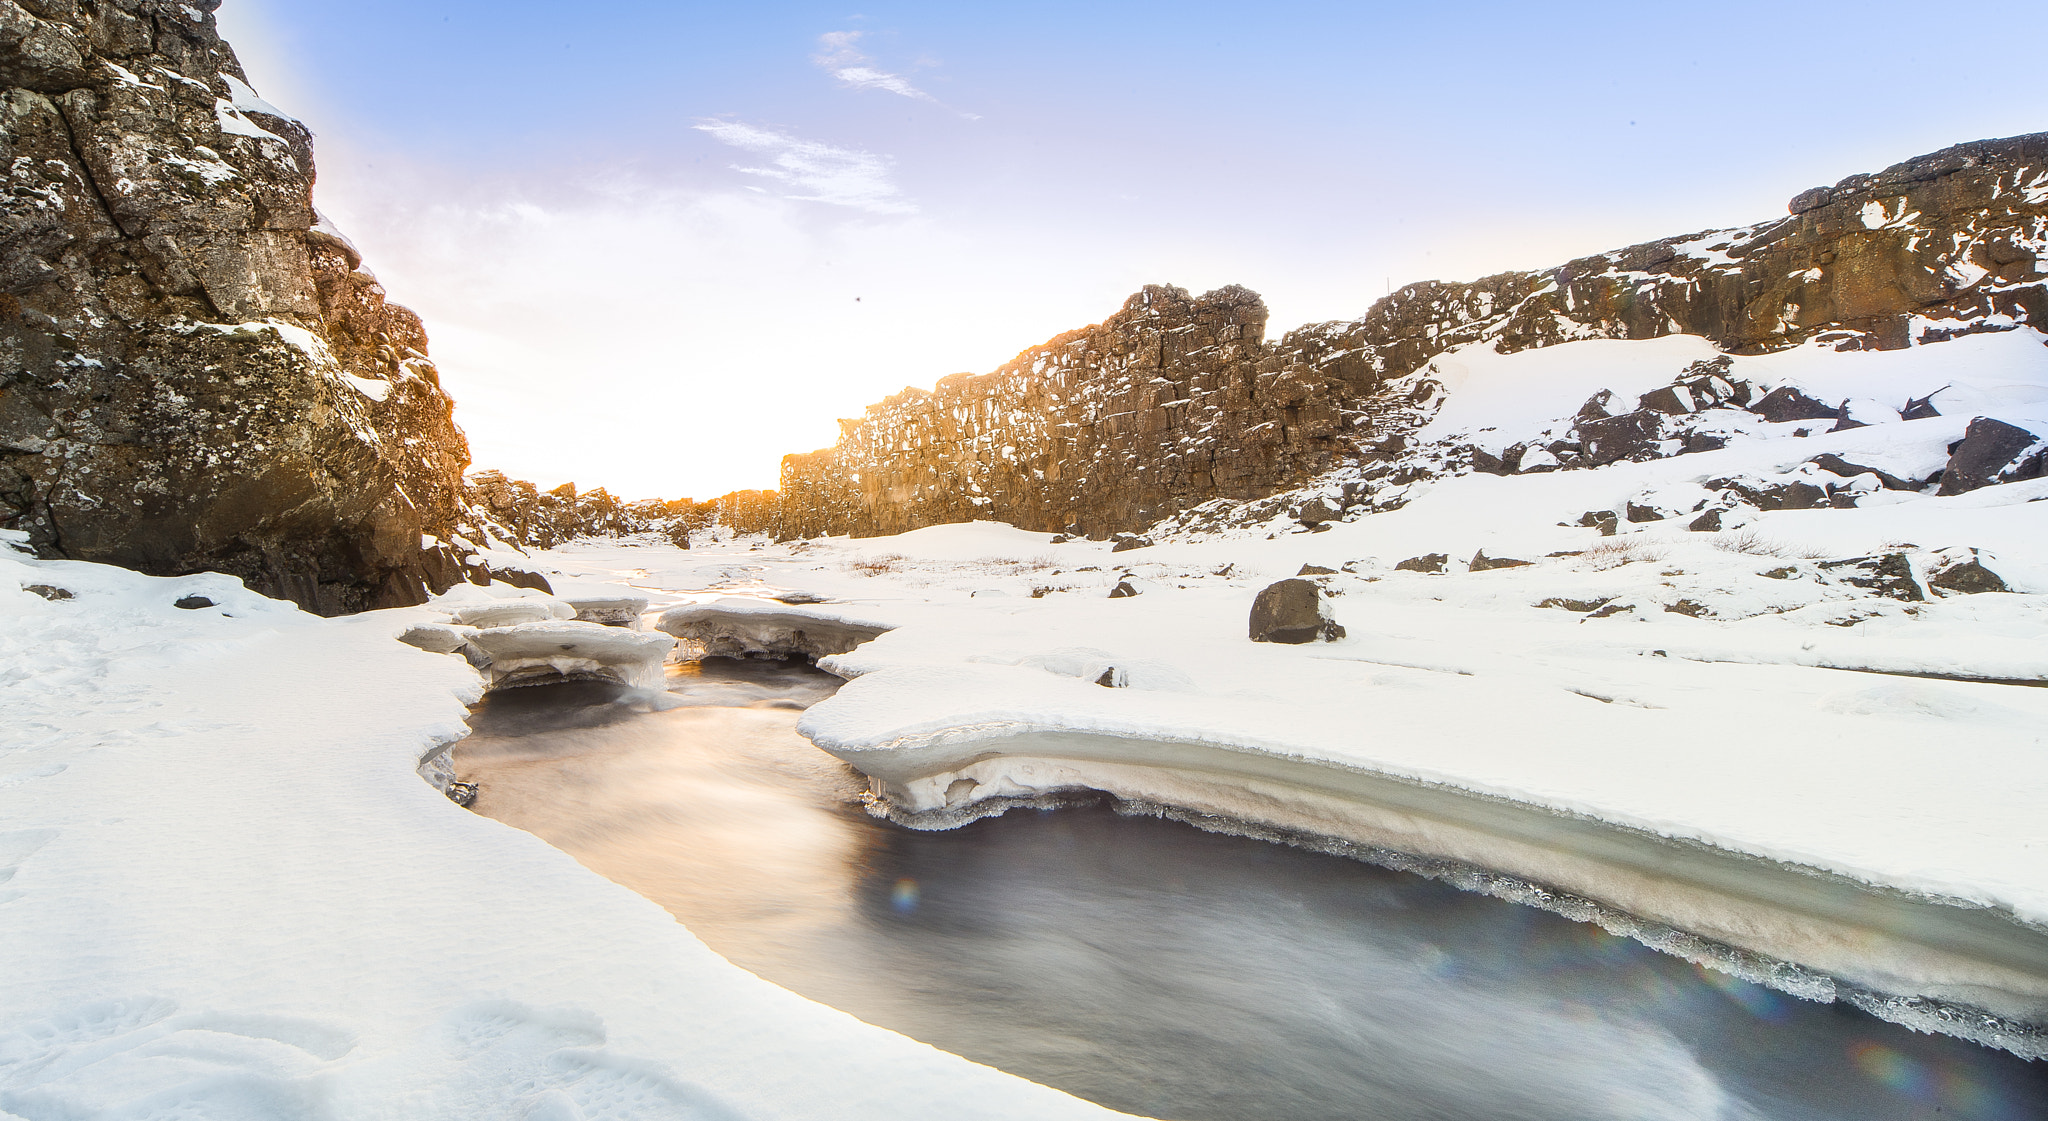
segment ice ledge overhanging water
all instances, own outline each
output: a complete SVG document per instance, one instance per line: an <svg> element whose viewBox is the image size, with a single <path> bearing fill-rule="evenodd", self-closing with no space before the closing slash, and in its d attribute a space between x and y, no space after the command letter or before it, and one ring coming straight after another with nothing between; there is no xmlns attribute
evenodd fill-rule
<svg viewBox="0 0 2048 1121"><path fill-rule="evenodd" d="M1056 800L1063 791L1103 791L1134 807L1214 830L1266 837L1421 873L1599 925L1659 949L1810 1000L1842 999L1906 1026L1965 1038L2031 1058L2048 1057L2048 932L1992 908L1865 884L1836 874L1470 791L1342 764L1192 739L1123 736L1012 722L933 729L876 743L837 741L814 725L802 728L820 747L870 776L878 810L913 828L951 828L1024 802Z"/></svg>

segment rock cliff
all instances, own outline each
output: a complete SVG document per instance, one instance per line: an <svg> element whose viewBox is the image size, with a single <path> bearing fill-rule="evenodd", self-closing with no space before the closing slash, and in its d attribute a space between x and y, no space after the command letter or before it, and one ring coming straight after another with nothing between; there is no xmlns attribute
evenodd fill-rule
<svg viewBox="0 0 2048 1121"><path fill-rule="evenodd" d="M1644 339L1680 333L1704 336L1728 353L1755 354L1811 343L1842 349L1895 349L2048 320L2048 133L1961 145L1796 195L1786 217L1748 227L1665 238L1534 272L1503 273L1468 283L1425 281L1392 292L1356 320L1304 326L1271 344L1263 340L1266 312L1257 295L1234 286L1194 298L1178 288L1148 287L1102 324L1054 338L990 374L946 377L930 392L909 388L845 422L836 447L784 458L779 532L790 537L835 533L873 535L978 518L1099 536L1137 529L1211 499L1256 499L1286 491L1331 466L1395 457L1429 410L1436 387L1412 375L1451 347L1486 341L1505 353L1589 338Z"/></svg>
<svg viewBox="0 0 2048 1121"><path fill-rule="evenodd" d="M415 314L391 304L355 249L314 212L311 134L258 96L213 23L219 0L0 0L0 265L0 528L23 530L41 555L113 563L161 575L213 569L324 614L415 602L463 577L463 559L447 545L465 530L460 476L469 456Z"/></svg>

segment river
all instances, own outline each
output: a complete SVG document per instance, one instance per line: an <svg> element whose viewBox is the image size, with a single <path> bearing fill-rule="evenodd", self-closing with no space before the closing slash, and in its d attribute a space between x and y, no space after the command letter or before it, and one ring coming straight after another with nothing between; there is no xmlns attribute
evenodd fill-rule
<svg viewBox="0 0 2048 1121"><path fill-rule="evenodd" d="M872 1023L1124 1111L1186 1121L1724 1119L2048 1118L2048 1066L1945 1037L1920 1035L1844 1006L1806 1003L1660 954L1582 923L1363 863L1116 811L1104 802L1013 812L947 832L914 832L865 813L862 778L794 733L799 710L830 695L837 680L802 664L711 661L670 668L671 709L656 711L609 684L575 683L496 692L479 705L454 761L462 778L480 783L476 811L537 834L603 875L661 904L721 955L771 981Z"/></svg>

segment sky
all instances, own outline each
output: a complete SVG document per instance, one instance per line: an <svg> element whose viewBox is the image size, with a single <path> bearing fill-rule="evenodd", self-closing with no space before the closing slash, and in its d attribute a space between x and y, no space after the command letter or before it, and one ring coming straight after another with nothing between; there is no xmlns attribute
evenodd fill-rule
<svg viewBox="0 0 2048 1121"><path fill-rule="evenodd" d="M1958 142L2048 129L2038 67L1973 63L1925 6L1889 3L1136 3L704 3L643 0L226 0L216 16L259 91L316 133L317 204L361 249L393 300L421 313L477 467L629 497L705 497L775 484L781 455L831 445L841 419L906 386L996 367L1031 345L1113 314L1144 283L1251 287L1268 301L1270 339L1302 323L1358 317L1392 285L1542 267L1644 240L1771 219L1796 192Z"/></svg>

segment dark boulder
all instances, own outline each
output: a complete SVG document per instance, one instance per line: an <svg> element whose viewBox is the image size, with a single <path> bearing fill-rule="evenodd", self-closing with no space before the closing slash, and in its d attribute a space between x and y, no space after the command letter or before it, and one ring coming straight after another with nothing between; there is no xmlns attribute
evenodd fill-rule
<svg viewBox="0 0 2048 1121"><path fill-rule="evenodd" d="M1820 486L1800 480L1791 481L1765 482L1753 479L1719 478L1705 484L1708 489L1721 490L1731 493L1759 509L1768 511L1813 509L1827 506L1830 502L1828 492Z"/></svg>
<svg viewBox="0 0 2048 1121"><path fill-rule="evenodd" d="M1724 510L1717 508L1704 511L1688 523L1688 530L1692 532L1720 532L1724 528L1722 518Z"/></svg>
<svg viewBox="0 0 2048 1121"><path fill-rule="evenodd" d="M1929 567L1928 586L1941 592L1955 594L1973 594L2011 591L2001 577L1984 565L1982 556L1977 549L1944 550Z"/></svg>
<svg viewBox="0 0 2048 1121"><path fill-rule="evenodd" d="M1318 640L1331 641L1344 637L1345 632L1330 615L1321 589L1308 579L1292 578L1279 581L1262 590L1255 599L1249 617L1249 635L1252 641L1300 644Z"/></svg>
<svg viewBox="0 0 2048 1121"><path fill-rule="evenodd" d="M1951 456L1942 476L1938 494L1946 496L1966 493L1997 481L1998 475L2038 441L2038 436L2027 430L1989 417L1978 417L1971 421L1963 439L1951 448Z"/></svg>
<svg viewBox="0 0 2048 1121"><path fill-rule="evenodd" d="M1803 420L1840 419L1839 410L1810 397L1790 386L1780 386L1749 407L1749 411L1772 423Z"/></svg>
<svg viewBox="0 0 2048 1121"><path fill-rule="evenodd" d="M542 574L517 566L482 564L473 569L472 582L485 586L493 582L500 582L527 589L540 591L547 594L554 594L551 585Z"/></svg>
<svg viewBox="0 0 2048 1121"><path fill-rule="evenodd" d="M1933 397L1951 387L1945 386L1922 398L1910 398L1904 407L1899 410L1900 420L1910 420L1927 419L1943 415L1932 404Z"/></svg>
<svg viewBox="0 0 2048 1121"><path fill-rule="evenodd" d="M1107 598L1127 598L1136 596L1141 594L1141 590L1128 579L1119 581L1110 591Z"/></svg>
<svg viewBox="0 0 2048 1121"><path fill-rule="evenodd" d="M1298 572L1297 576L1303 577L1323 575L1334 575L1336 570L1321 566L1305 563Z"/></svg>
<svg viewBox="0 0 2048 1121"><path fill-rule="evenodd" d="M1536 607L1546 609L1560 609L1573 612L1583 613L1595 611L1609 602L1611 597L1584 600L1561 597L1548 597L1535 604Z"/></svg>
<svg viewBox="0 0 2048 1121"><path fill-rule="evenodd" d="M1476 572L1527 566L1534 562L1526 560L1504 557L1489 557L1482 548L1474 556L1467 567L1469 571Z"/></svg>
<svg viewBox="0 0 2048 1121"><path fill-rule="evenodd" d="M1616 534L1619 522L1619 516L1612 510L1585 511L1578 523L1581 527L1598 528L1603 536L1612 536Z"/></svg>
<svg viewBox="0 0 2048 1121"><path fill-rule="evenodd" d="M1866 474L1875 474L1885 489L1905 491L1919 491L1923 484L1900 478L1882 470L1848 461L1834 453L1825 453L1814 458L1810 461L1822 469L1843 478L1852 478Z"/></svg>
<svg viewBox="0 0 2048 1121"><path fill-rule="evenodd" d="M1115 537L1111 552L1114 553L1150 547L1155 543L1148 538L1136 535L1122 534Z"/></svg>
<svg viewBox="0 0 2048 1121"><path fill-rule="evenodd" d="M1584 448L1583 457L1588 466L1602 466L1627 460L1643 460L1659 457L1663 426L1663 415L1653 410L1640 410L1602 420L1582 421L1576 425L1574 431L1577 439Z"/></svg>
<svg viewBox="0 0 2048 1121"><path fill-rule="evenodd" d="M1338 520L1342 511L1322 497L1316 497L1304 503L1297 513L1296 519L1304 525L1314 526L1327 522Z"/></svg>
<svg viewBox="0 0 2048 1121"><path fill-rule="evenodd" d="M1914 576L1908 556L1900 551L1878 555L1825 561L1818 565L1826 575L1843 583L1883 596L1909 602L1923 601L1926 597Z"/></svg>
<svg viewBox="0 0 2048 1121"><path fill-rule="evenodd" d="M1395 565L1396 571L1411 571L1425 573L1440 574L1446 571L1449 558L1446 553L1431 553L1402 560Z"/></svg>
<svg viewBox="0 0 2048 1121"><path fill-rule="evenodd" d="M1631 501L1626 504L1625 510L1628 521L1632 523L1645 523L1665 520L1666 516L1663 512L1653 507L1640 504Z"/></svg>

